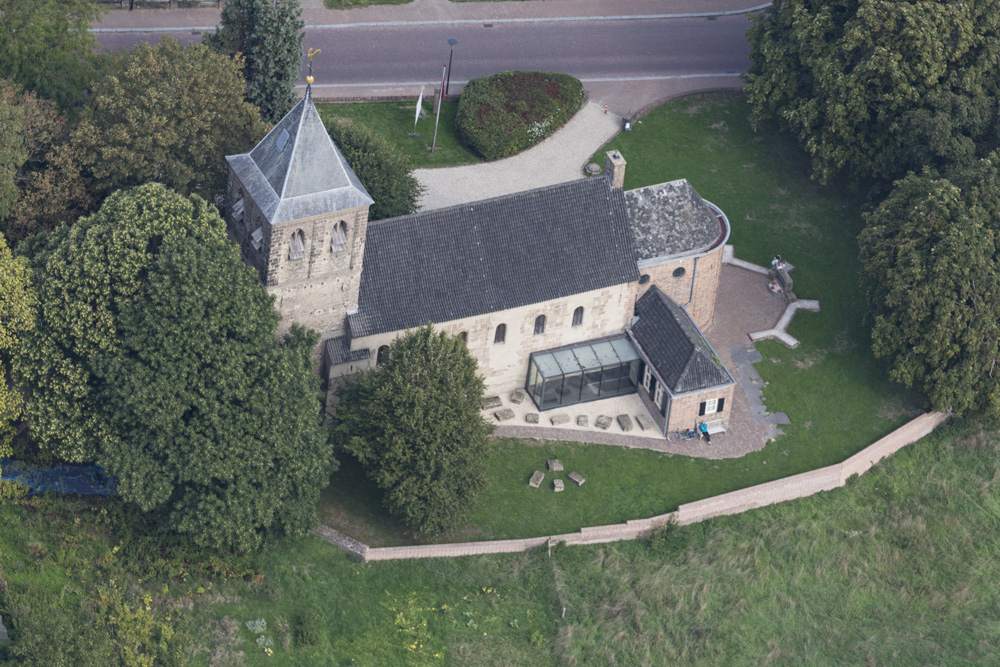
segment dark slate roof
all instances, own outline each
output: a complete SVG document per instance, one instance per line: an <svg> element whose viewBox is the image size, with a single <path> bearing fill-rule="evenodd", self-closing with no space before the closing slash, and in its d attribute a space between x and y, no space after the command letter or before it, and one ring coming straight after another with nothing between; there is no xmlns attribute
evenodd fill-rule
<svg viewBox="0 0 1000 667"><path fill-rule="evenodd" d="M457 206L376 222L369 224L357 312L347 317L353 336L364 336L509 309L637 280L638 275L624 196L620 189L612 188L607 178L590 178Z"/></svg>
<svg viewBox="0 0 1000 667"><path fill-rule="evenodd" d="M370 350L366 348L359 350L351 351L349 341L346 336L342 336L326 340L324 344L325 354L327 361L330 365L336 365L344 363L359 361L370 358Z"/></svg>
<svg viewBox="0 0 1000 667"><path fill-rule="evenodd" d="M631 218L636 252L640 260L649 259L705 249L717 241L724 232L715 214L685 178L678 180L628 191L625 196Z"/></svg>
<svg viewBox="0 0 1000 667"><path fill-rule="evenodd" d="M733 379L715 355L701 333L685 311L677 305L657 287L653 285L636 303L636 314L638 318L631 327L632 335L662 379L675 394L683 393L732 383Z"/></svg>
<svg viewBox="0 0 1000 667"><path fill-rule="evenodd" d="M306 95L265 137L250 153L226 157L229 163L257 205L272 224L372 204L372 199L330 137L310 97Z"/></svg>

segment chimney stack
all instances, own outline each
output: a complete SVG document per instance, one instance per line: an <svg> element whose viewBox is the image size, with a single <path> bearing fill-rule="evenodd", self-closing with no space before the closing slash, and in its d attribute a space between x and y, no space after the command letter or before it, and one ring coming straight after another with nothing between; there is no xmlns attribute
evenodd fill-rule
<svg viewBox="0 0 1000 667"><path fill-rule="evenodd" d="M605 173L610 175L612 187L623 188L626 162L619 152L614 150L606 152Z"/></svg>

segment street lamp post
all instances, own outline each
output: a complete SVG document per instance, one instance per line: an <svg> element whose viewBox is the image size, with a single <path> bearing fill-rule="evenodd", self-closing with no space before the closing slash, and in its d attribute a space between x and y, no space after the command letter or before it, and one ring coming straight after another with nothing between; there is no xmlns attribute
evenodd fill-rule
<svg viewBox="0 0 1000 667"><path fill-rule="evenodd" d="M447 95L450 87L450 78L453 56L455 44L456 46L459 40L452 38L447 41L451 48L450 52L446 83L445 90L445 95Z"/></svg>

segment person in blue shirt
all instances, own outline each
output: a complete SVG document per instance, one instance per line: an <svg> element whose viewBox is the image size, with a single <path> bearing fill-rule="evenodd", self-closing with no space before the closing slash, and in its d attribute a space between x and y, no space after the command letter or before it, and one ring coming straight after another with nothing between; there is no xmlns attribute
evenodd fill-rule
<svg viewBox="0 0 1000 667"><path fill-rule="evenodd" d="M708 432L708 428L706 423L700 423L699 428L701 434L706 440L709 445L711 441L710 436Z"/></svg>

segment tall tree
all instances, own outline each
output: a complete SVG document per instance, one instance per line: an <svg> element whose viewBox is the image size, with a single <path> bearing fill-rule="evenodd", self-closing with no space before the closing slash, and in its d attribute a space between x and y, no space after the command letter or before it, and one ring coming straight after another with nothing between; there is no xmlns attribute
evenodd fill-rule
<svg viewBox="0 0 1000 667"><path fill-rule="evenodd" d="M89 31L91 23L98 21L105 11L103 6L90 0L4 0L0 5L0 73L41 96L53 100L62 108L71 107L81 102L96 73L94 50L97 42Z"/></svg>
<svg viewBox="0 0 1000 667"><path fill-rule="evenodd" d="M0 78L0 190L0 229L14 245L38 230L50 230L62 222L74 220L89 209L91 201L75 152L69 141L69 130L65 115L57 110L53 104Z"/></svg>
<svg viewBox="0 0 1000 667"><path fill-rule="evenodd" d="M488 437L493 428L479 416L485 384L477 372L477 364L460 338L437 331L428 325L404 334L392 344L387 359L378 367L347 380L337 391L339 401L334 419L335 432L347 451L355 456L382 491L387 509L412 527L430 534L453 528L469 515L477 498L487 485L486 469L492 450Z"/></svg>
<svg viewBox="0 0 1000 667"><path fill-rule="evenodd" d="M1000 275L996 269L1000 260L1000 179L997 168L1000 161L995 155L962 172L953 182L930 173L909 176L897 182L890 194L873 213L866 215L866 227L860 238L870 316L873 321L873 351L887 361L892 379L925 392L936 410L953 410L957 414L984 414L1000 422Z"/></svg>
<svg viewBox="0 0 1000 667"><path fill-rule="evenodd" d="M155 46L140 43L132 52L120 56L113 73L98 84L73 135L80 160L89 172L99 193L105 195L115 190L149 182L159 182L183 193L198 192L209 198L224 191L227 175L225 155L245 152L263 136L264 126L255 107L243 101L243 85L240 60L220 56L199 43L185 47L175 40L165 38Z"/></svg>
<svg viewBox="0 0 1000 667"><path fill-rule="evenodd" d="M0 234L0 459L11 455L11 443L15 434L15 426L23 416L24 404L22 397L10 379L9 354L19 337L32 328L35 296L30 284L30 274L24 258L14 258L2 234ZM6 495L5 483L0 482L0 499Z"/></svg>
<svg viewBox="0 0 1000 667"><path fill-rule="evenodd" d="M215 34L205 36L204 43L217 52L229 55L243 54L245 61L246 100L259 108L263 119L269 123L277 123L295 104L294 86L300 75L304 23L301 19L301 7L298 0L228 0L221 14L221 25Z"/></svg>
<svg viewBox="0 0 1000 667"><path fill-rule="evenodd" d="M784 128L796 134L812 157L815 176L824 181L843 171L858 179L874 178L890 181L927 166L964 167L997 147L1000 140L1000 117L997 112L1000 87L1000 61L995 57L1000 35L1000 0L970 0L963 2L940 0L778 0L761 13L751 15L750 41L752 65L744 77L754 123L775 117Z"/></svg>
<svg viewBox="0 0 1000 667"><path fill-rule="evenodd" d="M71 461L94 461L119 478L120 495L202 546L248 550L277 535L302 535L315 522L315 503L333 464L321 423L319 380L310 363L317 336L296 326L281 342L275 337L280 317L231 242L215 209L198 197L185 198L155 183L109 196L97 213L21 245L38 277L37 326L13 348L14 375L25 396L33 437L45 448Z"/></svg>
<svg viewBox="0 0 1000 667"><path fill-rule="evenodd" d="M418 203L423 187L412 174L407 158L390 143L366 128L332 119L325 126L347 161L375 202L370 209L369 218L373 221L412 213L418 210Z"/></svg>

